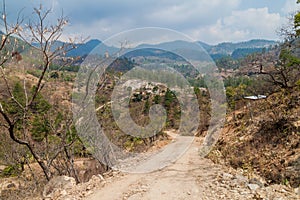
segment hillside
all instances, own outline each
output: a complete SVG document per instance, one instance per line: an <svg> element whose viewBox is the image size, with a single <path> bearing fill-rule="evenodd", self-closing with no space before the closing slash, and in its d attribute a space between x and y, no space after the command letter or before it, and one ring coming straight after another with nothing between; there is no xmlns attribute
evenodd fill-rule
<svg viewBox="0 0 300 200"><path fill-rule="evenodd" d="M227 54L231 55L235 50L240 49L248 49L263 48L267 48L271 46L278 45L278 42L274 41L267 40L263 40L255 39L256 40L252 40L243 42L232 43L228 42L218 44L214 46L210 46L207 50L210 54Z"/></svg>
<svg viewBox="0 0 300 200"><path fill-rule="evenodd" d="M211 200L300 200L300 9L300 0L278 1L163 1L32 1L2 0L0 28L0 200Z"/></svg>
<svg viewBox="0 0 300 200"><path fill-rule="evenodd" d="M300 89L291 93L278 92L273 94L262 100L241 100L240 104L240 108L234 111L229 115L223 132L214 150L210 153L209 157L216 162L220 162L235 168L243 169L244 173L251 177L252 175L256 173L265 178L268 184L276 183L278 184L282 183L294 187L298 187L300 183L300 164L299 160L300 150L300 122L300 100L299 102Z"/></svg>
<svg viewBox="0 0 300 200"><path fill-rule="evenodd" d="M225 126L220 138L215 148L208 157L217 163L221 163L237 169L242 169L247 175L251 176L256 173L265 178L267 184L284 184L295 188L299 187L300 181L300 164L299 160L300 148L299 121L300 103L299 99L300 93L299 80L300 76L298 47L299 43L297 39L286 43L278 49L273 49L272 51L259 54L254 54L245 58L240 63L239 68L232 70L225 80L226 89L229 113L227 117ZM262 94L266 98L252 98L261 96Z"/></svg>
<svg viewBox="0 0 300 200"><path fill-rule="evenodd" d="M131 91L128 108L131 118L138 125L146 127L150 120L149 115L151 105L160 104L166 109L166 123L163 129L150 137L137 137L129 134L117 125L112 110L112 94L121 77L131 70L133 77L141 75L150 79L168 81L173 86L180 86L175 70L188 80L191 90L195 92L200 110L200 120L198 128L194 133L197 137L189 150L173 165L146 175L138 175L124 174L121 178L116 171L106 186L102 178L91 178L97 174L103 174L113 169L91 158L94 149L85 143L83 138L78 136L71 117L72 97L81 93L72 93L72 88L79 68L77 59L59 56L45 72L43 89L32 107L32 112L26 118L28 126L26 130L27 136L47 163L57 146L70 141L73 148L61 155L50 168L55 180L67 175L72 187L65 190L47 184L37 163L25 154L15 154L13 145L8 135L3 135L3 141L0 145L2 151L0 155L1 167L1 197L15 199L16 196L33 198L32 191L39 190L40 196L59 195L62 199L69 195L82 194L81 199L88 196L87 189L96 194L94 198L102 197L109 199L112 190L120 189L118 194L121 199L152 198L154 194L166 199L170 197L169 192L180 198L198 199L200 194L208 198L252 199L279 196L283 199L294 199L299 187L299 128L300 104L299 100L300 88L294 82L292 89L281 88L270 84L266 78L269 73L276 72L275 64L278 49L249 55L249 48L256 48L259 52L264 45L269 45L268 41L257 40L238 44L227 43L213 46L203 45L213 52L226 51L241 52L241 57L239 61L229 58L216 63L223 74L229 108L223 131L217 144L207 158L200 158L197 152L210 124L211 112L210 94L205 83L205 77L196 70L186 61L170 51L156 50L159 48L172 50L176 46L175 52L184 51L195 44L179 41L155 45L144 45L142 50L130 52L112 62L98 82L95 99L95 111L97 118L110 141L127 153L138 153L140 157L129 159L131 167L145 160L151 155L170 147L173 153L184 139L175 134L180 125L182 106L176 96L177 91L169 89L167 85L149 81L139 82L135 80L128 81L127 91ZM14 94L22 104L26 105L26 99L32 95L32 91L42 73L41 61L36 59L36 55L24 52L21 60L11 60L6 64L5 73ZM104 59L100 54L117 49L107 46L100 51L101 41L92 40L84 44L77 44L77 48L71 51L75 57L84 55L78 60L82 61L89 52L93 51L92 61ZM4 90L6 83L4 78L0 83L2 90L0 96L5 102L4 106L14 118L19 113L12 98L8 98L10 93ZM254 95L259 91L268 96L265 100L250 102L243 99L246 95ZM191 58L209 61L208 57L192 48L189 52ZM172 73L158 68L157 63L162 63L172 69ZM297 41L292 41L292 54L298 56ZM146 67L141 70L132 70L139 65ZM297 71L287 71L288 75L295 74L297 79ZM158 177L166 176L164 180L157 182ZM20 71L20 66L26 66L26 70ZM56 42L55 48L64 43ZM98 187L99 193L91 191ZM46 192L41 191L53 190L53 194ZM22 129L22 125L18 124L18 131ZM170 157L159 157L167 161ZM91 159L93 164L85 166ZM244 55L243 48L248 48ZM294 65L298 60L292 59ZM68 65L62 67L66 60ZM179 178L172 173L180 174ZM260 63L264 67L259 70ZM141 189L142 182L146 186ZM212 192L204 192L203 188ZM36 180L40 183L34 186ZM123 161L119 159L121 166ZM132 190L131 186L137 188ZM285 191L280 193L279 189Z"/></svg>

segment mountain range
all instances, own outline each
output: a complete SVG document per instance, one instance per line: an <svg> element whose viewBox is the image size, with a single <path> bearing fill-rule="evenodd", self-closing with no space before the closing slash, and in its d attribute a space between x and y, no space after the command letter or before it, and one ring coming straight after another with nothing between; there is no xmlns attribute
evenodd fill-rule
<svg viewBox="0 0 300 200"><path fill-rule="evenodd" d="M259 52L279 44L278 41L271 40L257 39L241 42L232 43L234 42L226 42L220 43L216 45L212 45L199 41L198 42L176 41L166 42L158 44L153 45L147 44L141 44L134 49L150 49L146 50L131 52L129 52L130 57L132 57L136 54L140 54L155 55L155 49L162 49L167 50L171 52L179 52L187 51L193 57L197 56L197 51L199 51L199 45L214 59L226 56L230 56L235 59L237 59L252 53ZM109 46L97 39L92 39L84 43L75 44L76 48L68 52L66 55L72 57L79 56L83 57L89 54L96 55L105 55L107 52L110 56L118 52L119 52L119 48L113 46ZM56 41L51 48L55 49L64 44L64 42ZM164 53L167 57L172 57L175 55L167 55ZM4 33L0 31L0 36ZM18 41L22 44L24 42ZM163 54L160 52L158 53L161 55ZM32 45L38 45L37 43Z"/></svg>
<svg viewBox="0 0 300 200"><path fill-rule="evenodd" d="M226 42L215 45L210 45L200 41L194 43L183 41L177 41L167 42L153 45L145 44L141 44L134 49L142 49L146 48L153 49L165 49L171 51L175 51L175 52L184 50L188 49L192 51L200 48L195 45L200 45L208 54L214 58L225 56L232 56L232 54L236 58L245 54L249 53L261 52L265 48L267 49L271 47L280 44L276 41L259 39L254 39L256 40L251 40L243 42L231 43L233 42ZM113 46L109 46L96 39L92 39L85 43L76 44L76 49L72 50L73 51L68 52L67 56L83 56L88 54L99 55L105 55L105 53L112 55L119 51L119 49ZM58 42L57 46L58 45L62 42Z"/></svg>

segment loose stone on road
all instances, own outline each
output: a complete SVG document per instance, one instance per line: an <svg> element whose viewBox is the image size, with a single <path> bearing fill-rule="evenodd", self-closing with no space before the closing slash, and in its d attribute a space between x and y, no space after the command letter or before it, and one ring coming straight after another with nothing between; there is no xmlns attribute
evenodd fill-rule
<svg viewBox="0 0 300 200"><path fill-rule="evenodd" d="M246 177L240 174L236 171L216 164L209 160L199 156L200 139L197 138L183 156L173 164L160 170L150 173L128 174L122 176L114 177L103 186L86 199L91 200L151 200L155 199L166 200L182 200L229 199L234 199L238 200L243 199L280 199L284 200L299 199L296 195L283 186L276 185L265 187L258 181L254 183Z"/></svg>

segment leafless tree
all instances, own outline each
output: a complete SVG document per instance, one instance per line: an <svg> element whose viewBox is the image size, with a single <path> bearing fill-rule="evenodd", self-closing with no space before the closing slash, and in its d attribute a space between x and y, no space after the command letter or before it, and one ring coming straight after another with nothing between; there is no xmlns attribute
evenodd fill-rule
<svg viewBox="0 0 300 200"><path fill-rule="evenodd" d="M49 23L50 9L45 9L41 6L34 9L33 17L28 20L22 17L20 12L15 23L10 24L7 19L5 1L3 1L2 20L2 24L4 31L0 45L0 67L1 79L4 87L1 89L0 110L0 123L7 131L11 139L17 144L25 147L42 169L46 179L50 180L54 173L52 168L56 169L61 172L60 166L64 165L68 174L73 176L78 179L73 164L73 160L70 149L76 140L76 136L71 134L73 134L71 117L67 115L62 116L58 125L55 116L49 116L50 110L42 114L37 109L40 103L43 99L42 91L47 83L47 74L51 64L56 58L64 56L67 52L75 48L73 40L56 47L54 45L60 38L66 25L68 24L68 20L63 14L57 19L56 23ZM42 59L39 61L41 72L36 82L32 85L24 78L21 91L23 98L18 98L14 91L14 82L10 80L8 72L12 58L16 57L19 62L22 58L17 50L21 45L24 50L26 45L33 53ZM30 131L34 125L32 124L38 117L43 123L47 121L48 128L41 141L37 142L33 137ZM54 135L57 139L55 145L50 146L50 137ZM19 68L26 74L25 65ZM51 114L57 114L57 110L53 109ZM47 107L46 100L42 104Z"/></svg>
<svg viewBox="0 0 300 200"><path fill-rule="evenodd" d="M292 39L296 38L297 34L296 33L296 29L294 25L294 21L296 12L292 13L290 13L287 17L287 22L284 24L276 31L278 35L284 39L286 41L292 40Z"/></svg>

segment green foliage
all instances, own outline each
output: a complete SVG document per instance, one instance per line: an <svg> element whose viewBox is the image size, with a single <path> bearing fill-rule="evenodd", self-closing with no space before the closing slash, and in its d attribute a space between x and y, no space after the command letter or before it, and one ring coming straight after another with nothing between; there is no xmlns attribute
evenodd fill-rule
<svg viewBox="0 0 300 200"><path fill-rule="evenodd" d="M35 141L39 142L43 141L43 140L50 131L50 124L48 120L44 118L44 119L38 116L36 116L33 121L32 123L32 127L31 131L32 139Z"/></svg>
<svg viewBox="0 0 300 200"><path fill-rule="evenodd" d="M155 104L160 104L161 102L161 96L159 95L155 95L154 100L153 100Z"/></svg>
<svg viewBox="0 0 300 200"><path fill-rule="evenodd" d="M5 168L1 173L0 176L5 177L12 177L16 176L20 173L21 169L21 168L20 164L13 164L15 165L10 165Z"/></svg>
<svg viewBox="0 0 300 200"><path fill-rule="evenodd" d="M194 78L199 74L198 72L192 65L188 64L180 64L182 65L174 64L176 65L172 65L171 68L175 69L177 71L181 74L186 78Z"/></svg>
<svg viewBox="0 0 300 200"><path fill-rule="evenodd" d="M199 77L201 78L189 78L188 80L189 84L193 87L201 87L205 88L207 87L205 83L205 81L203 77Z"/></svg>
<svg viewBox="0 0 300 200"><path fill-rule="evenodd" d="M122 57L121 59L120 57L116 59L107 67L106 71L109 73L118 72L126 72L130 70L134 67L134 63L126 57Z"/></svg>
<svg viewBox="0 0 300 200"><path fill-rule="evenodd" d="M276 70L275 70L268 75L272 76L270 81L275 85L282 89L289 89L294 88L296 85L297 87L296 83L299 79L300 63L300 59L294 55L293 50L290 46L283 46L280 53L279 59L276 66Z"/></svg>
<svg viewBox="0 0 300 200"><path fill-rule="evenodd" d="M25 104L25 95L24 90L22 86L19 82L17 82L14 87L13 92L14 97L20 104L24 106Z"/></svg>
<svg viewBox="0 0 300 200"><path fill-rule="evenodd" d="M288 186L290 186L290 184L287 178L286 178L282 180L282 184Z"/></svg>
<svg viewBox="0 0 300 200"><path fill-rule="evenodd" d="M171 103L174 101L175 97L174 91L173 93L170 89L167 89L167 90L164 97L164 105L168 108L170 108Z"/></svg>
<svg viewBox="0 0 300 200"><path fill-rule="evenodd" d="M142 144L143 144L143 140L141 138L137 137L129 137L125 143L124 142L124 147L129 151L134 151L137 147L138 146Z"/></svg>
<svg viewBox="0 0 300 200"><path fill-rule="evenodd" d="M153 92L157 92L158 90L158 86L154 86L152 90Z"/></svg>
<svg viewBox="0 0 300 200"><path fill-rule="evenodd" d="M231 109L235 109L236 101L242 98L246 93L246 88L247 86L243 84L238 85L240 86L234 87L230 86L226 88L226 94L228 106Z"/></svg>
<svg viewBox="0 0 300 200"><path fill-rule="evenodd" d="M198 87L194 87L194 92L198 97L200 94L200 89Z"/></svg>
<svg viewBox="0 0 300 200"><path fill-rule="evenodd" d="M30 130L33 140L38 141L42 141L45 136L45 134L49 132L49 123L43 116L48 112L51 107L51 106L47 100L39 93L37 96L30 109L31 112L27 114L27 118L24 119L23 116L24 111L21 107L25 107L26 98L24 89L21 84L22 83L17 82L14 87L12 91L15 101L13 99L9 99L4 105L5 109L7 110L9 114L13 115L16 117L20 116L20 120L16 124L15 129L20 131L24 128L22 123L30 123L31 121L31 126ZM33 95L34 89L33 87L31 93L27 93L30 99L30 95Z"/></svg>
<svg viewBox="0 0 300 200"><path fill-rule="evenodd" d="M76 140L77 139L78 139L77 131L76 130L75 126L70 126L72 127L68 130L66 134L67 138L67 142L69 142L69 143Z"/></svg>
<svg viewBox="0 0 300 200"><path fill-rule="evenodd" d="M35 113L35 114L32 120L32 124L31 133L32 139L38 142L41 142L51 130L50 128L50 124L49 120L46 116L51 107L50 103L43 97L41 93L38 93L38 94L34 102L33 103L31 108L33 113ZM34 87L32 90L33 93L34 89Z"/></svg>
<svg viewBox="0 0 300 200"><path fill-rule="evenodd" d="M300 63L300 59L292 55L290 51L286 49L282 49L281 53L280 54L280 60L284 66L285 65L287 67L296 66L294 65L299 65Z"/></svg>
<svg viewBox="0 0 300 200"><path fill-rule="evenodd" d="M300 78L296 83L296 85L298 88L299 90L300 88Z"/></svg>
<svg viewBox="0 0 300 200"><path fill-rule="evenodd" d="M56 65L52 65L49 67L50 71L63 71L74 72L78 72L80 67L81 66L64 66Z"/></svg>
<svg viewBox="0 0 300 200"><path fill-rule="evenodd" d="M225 79L224 80L224 85L226 88L229 87L235 87L233 88L237 87L242 84L248 86L250 86L253 82L253 80L248 77L243 76L239 76L237 77L229 77Z"/></svg>
<svg viewBox="0 0 300 200"><path fill-rule="evenodd" d="M59 75L57 71L54 71L50 73L50 78L56 79L59 78Z"/></svg>
<svg viewBox="0 0 300 200"><path fill-rule="evenodd" d="M101 97L99 94L96 94L95 97L95 101L96 105L102 105L108 102L108 100L109 102L108 97L102 95Z"/></svg>
<svg viewBox="0 0 300 200"><path fill-rule="evenodd" d="M133 102L138 102L142 101L143 96L142 95L141 93L137 93L133 94L134 98L133 97Z"/></svg>
<svg viewBox="0 0 300 200"><path fill-rule="evenodd" d="M54 126L56 127L60 125L62 123L63 119L64 118L62 113L60 112L59 111L54 121Z"/></svg>
<svg viewBox="0 0 300 200"><path fill-rule="evenodd" d="M27 73L32 75L36 77L37 78L39 78L42 74L42 70L36 69L32 70L27 70Z"/></svg>
<svg viewBox="0 0 300 200"><path fill-rule="evenodd" d="M61 73L61 77L63 80L64 81L70 82L74 81L75 75L71 74Z"/></svg>
<svg viewBox="0 0 300 200"><path fill-rule="evenodd" d="M7 110L9 114L16 115L20 115L20 117L23 113L19 105L17 104L20 103L22 107L23 106L25 105L25 95L24 90L20 83L18 82L17 82L14 87L12 91L13 96L16 101L15 101L12 99L10 99L6 102L4 104L5 109Z"/></svg>
<svg viewBox="0 0 300 200"><path fill-rule="evenodd" d="M231 57L234 59L241 59L247 56L247 55L261 53L266 51L266 48L239 48L237 49L232 53ZM237 65L236 67L238 67Z"/></svg>
<svg viewBox="0 0 300 200"><path fill-rule="evenodd" d="M50 110L51 106L49 102L43 97L41 93L38 93L31 107L32 111L35 113L43 114ZM33 87L32 90L32 95L35 91L35 87Z"/></svg>
<svg viewBox="0 0 300 200"><path fill-rule="evenodd" d="M220 68L227 69L236 69L238 66L238 62L234 60L231 56L226 56L222 57L216 60L216 65L220 70Z"/></svg>
<svg viewBox="0 0 300 200"><path fill-rule="evenodd" d="M150 105L149 100L147 99L144 105L144 111L143 109L144 114L148 114L149 113Z"/></svg>

